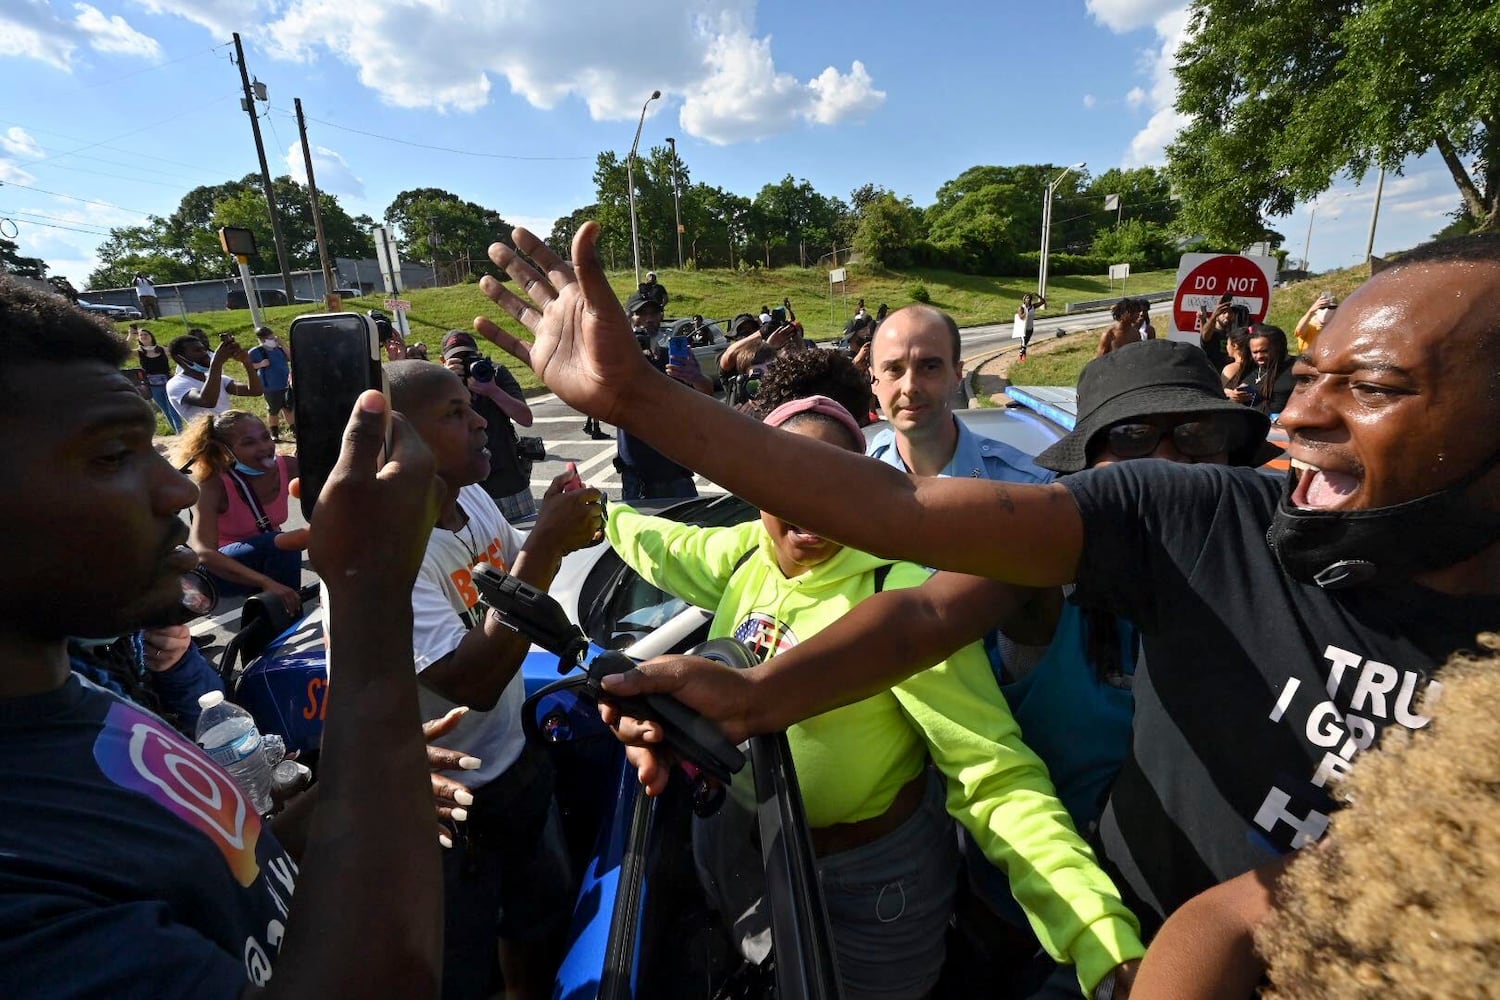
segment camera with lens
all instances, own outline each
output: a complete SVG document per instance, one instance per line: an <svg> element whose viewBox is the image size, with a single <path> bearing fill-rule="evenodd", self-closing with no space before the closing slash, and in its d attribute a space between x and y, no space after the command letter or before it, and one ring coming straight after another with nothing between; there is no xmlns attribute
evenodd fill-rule
<svg viewBox="0 0 1500 1000"><path fill-rule="evenodd" d="M495 365L490 359L483 357L477 357L468 361L466 368L466 374L469 379L476 382L485 383L493 381L496 373Z"/></svg>

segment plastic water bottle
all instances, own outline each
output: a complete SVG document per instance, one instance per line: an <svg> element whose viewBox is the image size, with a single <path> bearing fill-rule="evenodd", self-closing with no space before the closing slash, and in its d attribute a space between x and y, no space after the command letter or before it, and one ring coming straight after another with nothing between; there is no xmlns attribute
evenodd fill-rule
<svg viewBox="0 0 1500 1000"><path fill-rule="evenodd" d="M271 769L263 750L263 739L249 713L235 704L226 701L221 691L211 691L200 696L199 705L202 710L196 730L196 741L212 759L231 774L248 797L257 814L265 815L272 810L271 785Z"/></svg>

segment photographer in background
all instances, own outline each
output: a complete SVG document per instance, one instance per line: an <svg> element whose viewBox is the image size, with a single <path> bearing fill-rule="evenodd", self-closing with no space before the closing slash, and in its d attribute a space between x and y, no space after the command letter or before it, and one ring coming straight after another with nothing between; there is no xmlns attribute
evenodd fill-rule
<svg viewBox="0 0 1500 1000"><path fill-rule="evenodd" d="M617 454L614 463L622 478L622 496L626 501L656 498L689 498L698 496L691 471L667 458L640 439L621 430L617 432ZM690 351L675 359L670 355L670 334L661 328L662 308L655 300L637 294L629 299L626 306L638 347L658 370L703 393L713 395L713 382L704 376L696 359Z"/></svg>
<svg viewBox="0 0 1500 1000"><path fill-rule="evenodd" d="M463 330L451 330L443 341L443 364L463 380L472 395L471 406L485 419L490 474L478 484L496 503L507 521L513 523L535 515L538 509L530 489L530 463L522 460L518 451L518 437L514 425L532 426L533 415L513 374L503 365L498 365L481 354L472 335Z"/></svg>
<svg viewBox="0 0 1500 1000"><path fill-rule="evenodd" d="M1249 325L1248 314L1238 322L1232 295L1226 292L1220 298L1213 311L1209 312L1206 307L1200 308L1198 327L1201 345L1213 365L1221 370L1231 362L1227 344L1234 328L1243 328Z"/></svg>

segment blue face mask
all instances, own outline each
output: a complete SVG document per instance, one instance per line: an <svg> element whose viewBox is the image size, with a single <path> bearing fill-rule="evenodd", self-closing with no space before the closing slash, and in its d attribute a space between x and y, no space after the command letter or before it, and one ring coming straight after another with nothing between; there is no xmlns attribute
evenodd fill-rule
<svg viewBox="0 0 1500 1000"><path fill-rule="evenodd" d="M210 370L208 367L191 362L184 359L179 359L179 365L204 375L208 374Z"/></svg>
<svg viewBox="0 0 1500 1000"><path fill-rule="evenodd" d="M263 468L254 468L242 462L237 460L234 466L234 470L244 475L255 477L263 475L270 470Z"/></svg>

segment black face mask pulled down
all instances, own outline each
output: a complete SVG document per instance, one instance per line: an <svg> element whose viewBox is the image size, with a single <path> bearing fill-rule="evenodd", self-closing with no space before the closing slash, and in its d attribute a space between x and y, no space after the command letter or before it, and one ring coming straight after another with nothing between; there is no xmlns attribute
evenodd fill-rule
<svg viewBox="0 0 1500 1000"><path fill-rule="evenodd" d="M1467 489L1500 462L1499 451L1458 482L1442 491L1397 505L1367 510L1307 510L1296 507L1291 500L1301 475L1295 468L1290 473L1266 538L1281 567L1294 580L1332 590L1372 584L1397 584L1420 574L1450 566L1467 559L1500 538L1500 511L1485 510L1466 495Z"/></svg>

